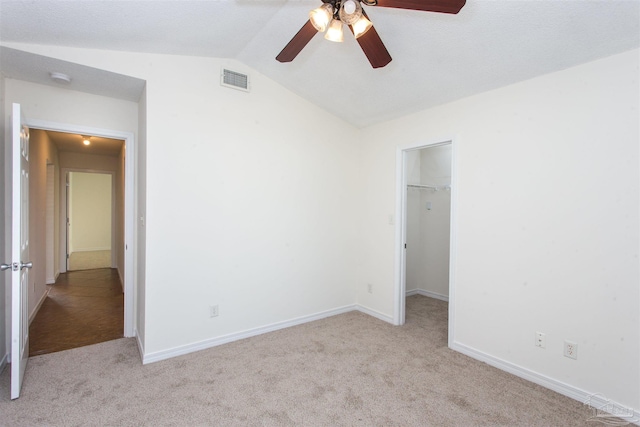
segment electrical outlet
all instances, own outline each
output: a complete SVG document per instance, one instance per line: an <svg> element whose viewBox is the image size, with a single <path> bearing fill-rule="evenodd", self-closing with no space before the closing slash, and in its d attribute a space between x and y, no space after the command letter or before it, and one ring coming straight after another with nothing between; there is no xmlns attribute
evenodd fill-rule
<svg viewBox="0 0 640 427"><path fill-rule="evenodd" d="M535 346L537 347L544 348L542 349L546 348L546 339L545 334L540 332L536 332L535 335Z"/></svg>
<svg viewBox="0 0 640 427"><path fill-rule="evenodd" d="M373 292L373 285L369 283L368 285L367 283L367 287L368 293L372 294Z"/></svg>
<svg viewBox="0 0 640 427"><path fill-rule="evenodd" d="M565 340L564 343L564 356L573 359L577 359L577 343Z"/></svg>
<svg viewBox="0 0 640 427"><path fill-rule="evenodd" d="M217 317L219 314L219 309L218 305L213 305L211 306L210 307L210 317Z"/></svg>

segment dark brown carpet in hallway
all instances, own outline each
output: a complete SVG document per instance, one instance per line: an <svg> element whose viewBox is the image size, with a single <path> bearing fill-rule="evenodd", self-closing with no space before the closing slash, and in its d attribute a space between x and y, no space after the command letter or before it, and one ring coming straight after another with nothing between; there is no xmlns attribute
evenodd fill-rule
<svg viewBox="0 0 640 427"><path fill-rule="evenodd" d="M60 274L55 284L51 288L47 297L30 326L30 342L29 355L33 356L90 345L123 337L124 307L124 295L116 269L105 268L92 270L76 271Z"/></svg>

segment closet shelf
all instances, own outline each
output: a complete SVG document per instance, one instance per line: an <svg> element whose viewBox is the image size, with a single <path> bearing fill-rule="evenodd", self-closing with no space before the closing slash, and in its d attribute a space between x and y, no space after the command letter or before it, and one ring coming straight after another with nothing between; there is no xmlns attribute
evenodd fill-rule
<svg viewBox="0 0 640 427"><path fill-rule="evenodd" d="M434 191L441 191L443 190L450 191L451 187L450 185L435 186L431 185L421 184L407 184L408 189L409 188L428 189Z"/></svg>

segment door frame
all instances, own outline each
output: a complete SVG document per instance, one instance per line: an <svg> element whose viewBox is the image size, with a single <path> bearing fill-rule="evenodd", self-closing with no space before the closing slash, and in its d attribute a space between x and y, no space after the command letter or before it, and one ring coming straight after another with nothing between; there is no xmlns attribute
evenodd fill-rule
<svg viewBox="0 0 640 427"><path fill-rule="evenodd" d="M46 170L46 202L45 207L46 211L45 218L45 246L46 250L45 259L45 284L50 285L55 283L56 277L55 252L59 250L54 246L55 240L55 214L54 209L49 210L49 207L55 208L55 188L57 184L55 180L55 164L49 163L51 159L47 159Z"/></svg>
<svg viewBox="0 0 640 427"><path fill-rule="evenodd" d="M457 244L457 204L458 197L457 146L455 138L440 138L427 142L418 142L398 147L396 151L396 211L395 246L394 299L393 321L394 325L403 325L405 321L406 308L405 304L406 296L406 264L407 208L407 153L416 150L450 144L452 152L451 177L450 241L449 266L449 305L448 328L448 344L450 348L453 343L455 334L455 280Z"/></svg>
<svg viewBox="0 0 640 427"><path fill-rule="evenodd" d="M135 336L135 291L134 272L135 264L134 260L135 254L135 178L135 135L131 132L97 128L79 125L47 121L27 118L26 123L30 128L85 135L90 135L114 139L124 140L125 148L125 176L124 203L125 207L124 222L124 228L125 232L124 241L124 329L123 334L126 338Z"/></svg>
<svg viewBox="0 0 640 427"><path fill-rule="evenodd" d="M66 219L69 218L70 209L69 202L69 196L70 182L66 180L69 173L87 173L109 175L111 179L111 224L110 235L111 253L110 268L115 268L117 264L116 256L113 250L117 239L116 214L116 204L115 171L78 168L60 168L60 180L59 184L61 187L66 186L65 199L65 203L60 203L60 208L65 207L65 219L61 214L59 223L60 227L65 226L65 239L67 250L65 254L65 272L69 271L69 260L66 256L69 252L69 225ZM60 247L62 246L62 242L60 242ZM59 265L62 266L62 261ZM62 233L59 235L62 237ZM126 267L125 272L126 275Z"/></svg>

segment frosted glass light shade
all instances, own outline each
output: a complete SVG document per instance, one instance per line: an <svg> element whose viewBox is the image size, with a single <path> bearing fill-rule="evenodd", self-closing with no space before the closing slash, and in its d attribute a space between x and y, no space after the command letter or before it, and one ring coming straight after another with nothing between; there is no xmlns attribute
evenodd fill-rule
<svg viewBox="0 0 640 427"><path fill-rule="evenodd" d="M336 42L343 42L343 31L342 27L343 25L341 21L334 19L331 23L325 35L325 39Z"/></svg>
<svg viewBox="0 0 640 427"><path fill-rule="evenodd" d="M314 28L320 32L324 32L332 18L333 14L333 8L330 4L326 3L320 7L311 11L309 14L309 18Z"/></svg>
<svg viewBox="0 0 640 427"><path fill-rule="evenodd" d="M362 15L363 15L362 8L359 2L355 2L354 0L348 0L343 2L339 11L339 17L342 22L346 25L352 25L359 20Z"/></svg>
<svg viewBox="0 0 640 427"><path fill-rule="evenodd" d="M363 35L372 27L372 23L363 15L362 15L359 20L355 22L352 26L355 38L358 38Z"/></svg>
<svg viewBox="0 0 640 427"><path fill-rule="evenodd" d="M356 4L354 0L347 0L343 2L342 7L344 11L348 14L353 14L356 10Z"/></svg>

